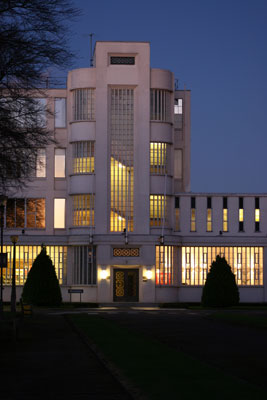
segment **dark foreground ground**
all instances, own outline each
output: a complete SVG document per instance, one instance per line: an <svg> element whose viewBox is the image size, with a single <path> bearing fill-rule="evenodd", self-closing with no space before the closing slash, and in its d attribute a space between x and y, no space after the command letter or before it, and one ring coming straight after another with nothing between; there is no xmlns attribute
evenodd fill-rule
<svg viewBox="0 0 267 400"><path fill-rule="evenodd" d="M13 340L11 326L0 324L0 350L1 354L0 371L0 400L28 400L37 399L56 400L78 400L82 399L107 400L126 400L132 398L101 363L67 321L61 311L43 311L25 319L20 327L17 341ZM264 328L267 311L256 310L244 311L240 310L221 312L227 317L221 320L215 310L158 310L146 309L140 310L128 309L81 310L88 315L98 315L135 332L140 332L148 338L155 338L167 345L204 362L232 376L244 380L267 390L267 324ZM236 324L234 319L243 315L248 318L248 323ZM250 318L259 318L264 324L250 323Z"/></svg>
<svg viewBox="0 0 267 400"><path fill-rule="evenodd" d="M105 313L105 317L113 320L130 329L143 333L148 336L158 339L168 345L205 362L233 376L238 377L267 390L267 311L253 310L233 310L229 311L197 310L160 310L156 311L138 312L134 311L126 313L118 312ZM259 318L261 322L266 320L266 328L259 326L258 321L251 323L250 318ZM238 325L235 320L240 315L244 317L243 325ZM224 315L224 321L219 320L220 314ZM249 321L246 323L246 316Z"/></svg>
<svg viewBox="0 0 267 400"><path fill-rule="evenodd" d="M108 400L127 400L132 399L98 360L95 356L72 329L63 316L59 315L52 315L38 314L31 317L26 317L21 325L17 342L13 341L11 328L7 326L1 328L0 361L0 400L37 400L41 399L52 400Z"/></svg>

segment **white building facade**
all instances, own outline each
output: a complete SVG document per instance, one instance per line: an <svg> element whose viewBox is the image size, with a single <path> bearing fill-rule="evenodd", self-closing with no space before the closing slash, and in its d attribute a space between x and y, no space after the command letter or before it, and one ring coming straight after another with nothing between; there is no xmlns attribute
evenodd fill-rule
<svg viewBox="0 0 267 400"><path fill-rule="evenodd" d="M144 302L155 303L199 301L209 267L217 254L224 255L235 273L242 302L267 302L266 264L267 226L267 194L195 194L190 192L190 90L174 90L174 75L168 70L150 69L150 45L145 42L96 42L93 67L69 71L66 89L49 89L44 101L55 114L46 118L47 126L54 131L57 144L39 151L35 176L25 190L8 199L5 210L4 251L8 253L8 269L4 271L4 301L10 300L11 271L13 252L10 236L18 235L16 263L16 283L19 296L33 261L44 243L54 264L61 286L63 301L80 301L79 293L68 294L70 289L84 290L80 299L85 302Z"/></svg>

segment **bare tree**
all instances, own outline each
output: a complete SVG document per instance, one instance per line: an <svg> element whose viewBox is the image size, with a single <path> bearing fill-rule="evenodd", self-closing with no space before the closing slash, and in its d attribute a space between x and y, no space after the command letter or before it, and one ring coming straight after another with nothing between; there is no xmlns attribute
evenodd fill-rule
<svg viewBox="0 0 267 400"><path fill-rule="evenodd" d="M53 132L49 131L43 122L42 115L49 112L39 100L46 96L45 89L44 74L51 67L60 67L65 68L71 65L73 55L68 46L68 37L70 22L79 15L79 11L70 0L0 0L0 193L5 193L12 187L24 187L36 165L36 158L39 150L54 142Z"/></svg>

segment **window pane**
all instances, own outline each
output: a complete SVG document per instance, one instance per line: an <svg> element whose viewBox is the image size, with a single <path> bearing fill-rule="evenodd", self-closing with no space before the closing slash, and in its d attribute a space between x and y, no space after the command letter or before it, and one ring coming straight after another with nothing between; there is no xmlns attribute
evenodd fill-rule
<svg viewBox="0 0 267 400"><path fill-rule="evenodd" d="M16 199L16 227L19 228L24 228L25 208L24 210L25 204L25 203L24 199Z"/></svg>
<svg viewBox="0 0 267 400"><path fill-rule="evenodd" d="M58 178L64 178L65 176L65 149L55 149L55 177Z"/></svg>
<svg viewBox="0 0 267 400"><path fill-rule="evenodd" d="M65 199L54 199L54 227L55 229L59 228L64 229L65 227Z"/></svg>
<svg viewBox="0 0 267 400"><path fill-rule="evenodd" d="M40 178L42 177L46 177L46 153L45 149L39 149L38 151L36 163L36 177Z"/></svg>
<svg viewBox="0 0 267 400"><path fill-rule="evenodd" d="M55 127L58 128L62 128L66 127L66 99L64 98L56 98L55 101Z"/></svg>

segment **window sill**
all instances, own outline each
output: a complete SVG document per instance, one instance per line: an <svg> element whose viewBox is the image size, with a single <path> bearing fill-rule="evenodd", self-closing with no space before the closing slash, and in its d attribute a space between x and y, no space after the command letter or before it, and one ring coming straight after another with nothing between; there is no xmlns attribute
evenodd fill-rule
<svg viewBox="0 0 267 400"><path fill-rule="evenodd" d="M70 124L84 122L94 122L97 120L93 119L85 119L83 120L73 120L68 123Z"/></svg>

